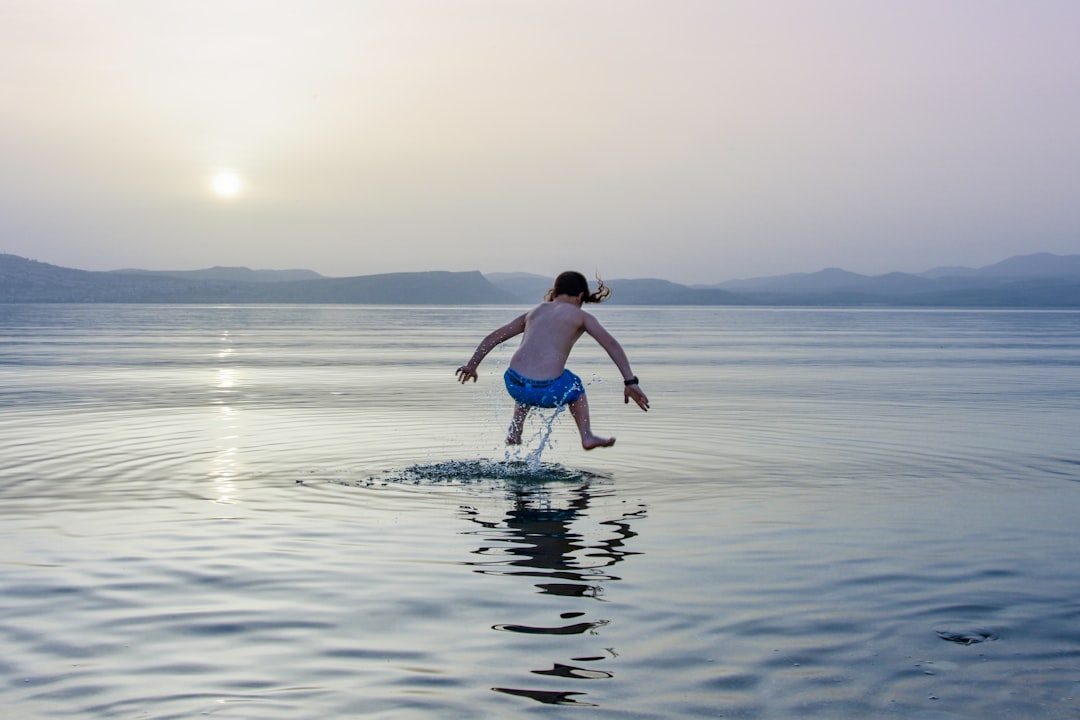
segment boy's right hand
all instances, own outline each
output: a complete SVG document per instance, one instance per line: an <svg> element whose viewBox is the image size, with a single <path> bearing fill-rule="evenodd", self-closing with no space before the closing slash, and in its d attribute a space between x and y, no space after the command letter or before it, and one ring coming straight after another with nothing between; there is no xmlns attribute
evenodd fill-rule
<svg viewBox="0 0 1080 720"><path fill-rule="evenodd" d="M466 382L471 378L475 382L477 381L478 375L475 369L466 365L458 368L455 373L460 383L464 384Z"/></svg>

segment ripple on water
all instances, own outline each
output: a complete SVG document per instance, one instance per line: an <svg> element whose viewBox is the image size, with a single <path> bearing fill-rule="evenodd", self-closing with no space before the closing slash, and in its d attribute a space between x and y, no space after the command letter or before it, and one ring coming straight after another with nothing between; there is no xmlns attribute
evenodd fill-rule
<svg viewBox="0 0 1080 720"><path fill-rule="evenodd" d="M613 450L581 451L572 421L536 419L524 448L504 454L501 442L511 407L486 374L475 393L456 387L444 360L503 320L504 310L328 308L77 308L74 320L45 340L0 346L5 384L0 390L1 633L3 706L12 717L473 718L586 711L593 718L1076 717L1080 631L1075 554L1077 372L1074 323L1062 328L1050 363L1038 344L1015 343L1003 360L963 322L949 322L928 344L921 314L902 333L887 329L895 314L840 313L853 332L837 335L802 327L818 313L656 310L609 309L621 317L654 404L648 414L623 406L619 385L589 385L595 426L620 438ZM1030 315L1014 319L1027 338Z"/></svg>

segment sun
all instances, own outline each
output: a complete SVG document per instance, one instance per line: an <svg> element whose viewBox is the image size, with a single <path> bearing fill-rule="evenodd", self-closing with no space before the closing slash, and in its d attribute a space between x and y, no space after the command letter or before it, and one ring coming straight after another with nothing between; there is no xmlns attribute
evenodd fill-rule
<svg viewBox="0 0 1080 720"><path fill-rule="evenodd" d="M231 198L236 196L241 191L243 184L241 177L235 171L229 170L219 170L213 176L211 180L210 186L215 195L222 198Z"/></svg>

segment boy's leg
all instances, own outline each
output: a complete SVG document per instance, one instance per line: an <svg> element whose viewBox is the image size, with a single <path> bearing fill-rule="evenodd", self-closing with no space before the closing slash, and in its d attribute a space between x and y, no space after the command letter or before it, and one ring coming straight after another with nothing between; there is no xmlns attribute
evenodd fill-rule
<svg viewBox="0 0 1080 720"><path fill-rule="evenodd" d="M580 434L583 448L589 450L598 447L609 447L615 443L615 438L605 438L596 436L592 432L587 396L583 393L568 405L570 412L576 423Z"/></svg>
<svg viewBox="0 0 1080 720"><path fill-rule="evenodd" d="M529 407L516 402L513 417L508 432L506 440L506 444L511 445L517 445L521 444L521 438L523 430L524 422L530 409Z"/></svg>

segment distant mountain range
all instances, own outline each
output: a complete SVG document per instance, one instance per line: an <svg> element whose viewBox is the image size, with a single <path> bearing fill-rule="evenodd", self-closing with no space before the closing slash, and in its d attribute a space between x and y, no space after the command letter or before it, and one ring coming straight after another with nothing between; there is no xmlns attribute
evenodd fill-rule
<svg viewBox="0 0 1080 720"><path fill-rule="evenodd" d="M138 275L152 275L173 277L192 280L217 280L243 282L282 282L319 279L323 277L315 271L302 269L292 270L254 270L244 267L226 267L217 266L207 269L188 271L154 271L135 269L122 269L111 272Z"/></svg>
<svg viewBox="0 0 1080 720"><path fill-rule="evenodd" d="M260 303L391 304L485 304L516 303L517 299L489 283L480 272L433 272L397 273L329 279L311 271L256 271L245 268L211 268L206 270L173 272L130 270L95 272L65 268L0 253L0 303Z"/></svg>
<svg viewBox="0 0 1080 720"><path fill-rule="evenodd" d="M919 274L897 273L869 276L832 268L813 273L801 273L728 281L710 286L687 286L656 279L612 280L611 302L626 304L777 305L810 306L1035 307L1080 307L1080 255L1060 256L1048 252L1014 257L982 268L938 267ZM520 273L497 273L484 276L492 283L525 302L536 302L552 284L550 278Z"/></svg>
<svg viewBox="0 0 1080 720"><path fill-rule="evenodd" d="M1013 257L982 268L940 267L916 274L896 272L872 276L861 275L832 267L815 273L803 273L730 281L715 286L768 304L823 305L864 305L1070 307L1080 306L1080 255L1060 256L1047 252Z"/></svg>
<svg viewBox="0 0 1080 720"><path fill-rule="evenodd" d="M152 271L128 269L105 272L92 272L55 266L12 255L0 254L0 303L302 303L460 305L483 304L530 304L540 301L553 280L529 273L417 272L328 278L309 270L253 270L243 267L218 267L192 271ZM1080 307L1080 256L1042 253L1014 257L983 268L941 267L917 274L897 273L869 276L832 268L815 272L726 281L712 286L686 286L660 279L626 279L610 281L613 304L660 305L912 306L917 307Z"/></svg>

